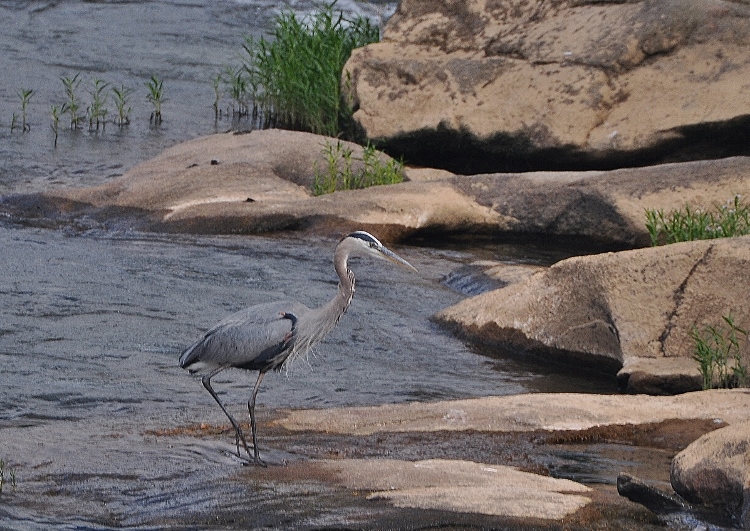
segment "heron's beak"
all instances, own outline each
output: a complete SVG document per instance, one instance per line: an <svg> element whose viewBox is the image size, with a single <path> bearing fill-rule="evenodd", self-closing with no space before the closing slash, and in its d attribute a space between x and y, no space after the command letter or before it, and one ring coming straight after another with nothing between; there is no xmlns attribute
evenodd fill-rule
<svg viewBox="0 0 750 531"><path fill-rule="evenodd" d="M411 270L417 273L417 269L404 259L399 256L382 245L378 250L384 258L396 264Z"/></svg>

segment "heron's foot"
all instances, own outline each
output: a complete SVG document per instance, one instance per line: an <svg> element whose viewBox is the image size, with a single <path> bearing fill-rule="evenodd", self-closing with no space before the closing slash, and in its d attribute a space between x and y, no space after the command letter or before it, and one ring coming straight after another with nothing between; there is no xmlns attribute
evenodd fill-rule
<svg viewBox="0 0 750 531"><path fill-rule="evenodd" d="M240 445L240 441L242 444L242 446L247 454L247 455L252 457L251 452L247 443L245 439L244 434L239 426L237 426L235 432L235 441L236 445L237 457L244 460L241 452Z"/></svg>
<svg viewBox="0 0 750 531"><path fill-rule="evenodd" d="M249 459L243 459L243 465L246 466L257 466L265 468L269 465L259 457L252 457Z"/></svg>

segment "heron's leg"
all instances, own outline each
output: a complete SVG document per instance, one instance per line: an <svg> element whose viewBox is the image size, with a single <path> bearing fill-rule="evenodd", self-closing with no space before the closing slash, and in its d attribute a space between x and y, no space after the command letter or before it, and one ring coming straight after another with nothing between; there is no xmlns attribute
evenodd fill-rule
<svg viewBox="0 0 750 531"><path fill-rule="evenodd" d="M239 424L237 422L226 409L213 389L210 384L210 379L215 375L225 369L225 367L221 367L202 377L202 384L211 395L221 408L230 421L235 431L235 435L238 457L240 457L239 443L240 439L249 457L250 452L247 444Z"/></svg>
<svg viewBox="0 0 750 531"><path fill-rule="evenodd" d="M255 409L256 397L261 383L265 374L265 371L260 371L252 393L251 398L248 402L248 407L251 423L251 428L252 440L254 448L254 459L257 465L265 466L265 463L260 459L256 433L256 426Z"/></svg>

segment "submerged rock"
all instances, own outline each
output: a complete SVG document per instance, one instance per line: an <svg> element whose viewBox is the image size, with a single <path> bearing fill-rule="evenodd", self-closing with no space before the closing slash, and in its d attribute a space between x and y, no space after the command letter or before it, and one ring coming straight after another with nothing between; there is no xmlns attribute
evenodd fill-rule
<svg viewBox="0 0 750 531"><path fill-rule="evenodd" d="M643 505L653 512L660 514L668 513L688 508L689 504L678 496L674 494L658 488L638 478L625 473L620 473L617 478L617 487L618 493L632 501Z"/></svg>

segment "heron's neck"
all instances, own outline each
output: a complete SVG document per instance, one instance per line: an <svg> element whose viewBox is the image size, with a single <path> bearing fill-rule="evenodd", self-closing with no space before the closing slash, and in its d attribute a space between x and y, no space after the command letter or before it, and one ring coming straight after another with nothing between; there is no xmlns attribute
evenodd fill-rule
<svg viewBox="0 0 750 531"><path fill-rule="evenodd" d="M322 306L312 310L311 318L301 325L299 334L301 348L305 349L321 340L326 334L332 330L349 307L354 291L355 281L354 274L347 268L347 261L348 255L336 253L334 257L334 263L339 279L337 294L327 303ZM308 322L311 327L308 329Z"/></svg>
<svg viewBox="0 0 750 531"><path fill-rule="evenodd" d="M338 292L334 298L326 305L326 309L331 313L328 315L336 315L336 322L347 310L351 302L355 289L355 278L353 272L348 269L348 253L346 254L337 252L334 257L334 264L336 272L339 277Z"/></svg>

